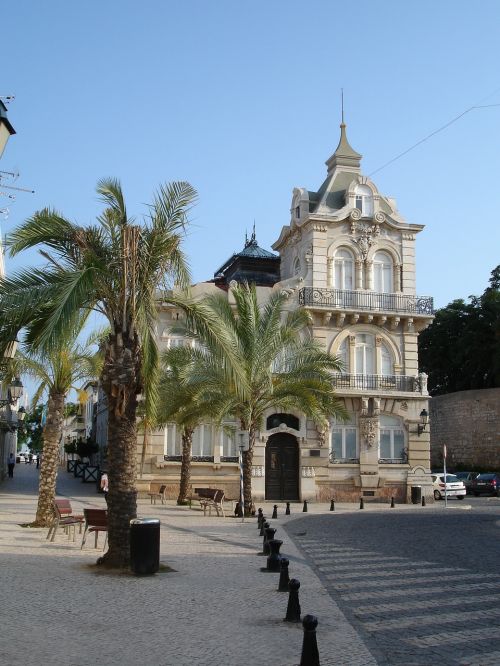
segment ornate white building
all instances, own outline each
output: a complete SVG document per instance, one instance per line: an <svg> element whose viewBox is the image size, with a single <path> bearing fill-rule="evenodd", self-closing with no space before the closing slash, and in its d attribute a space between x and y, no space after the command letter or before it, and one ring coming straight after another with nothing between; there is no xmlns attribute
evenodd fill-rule
<svg viewBox="0 0 500 666"><path fill-rule="evenodd" d="M348 143L342 123L340 142L334 154L327 161L327 177L317 192L297 187L293 192L290 221L273 246L279 257L259 248L254 237L217 272L213 281L194 285L198 294L225 289L231 301L230 280L250 279L256 283L263 303L271 290L287 290L289 308L306 307L313 316L312 335L343 362L343 372L331 378L350 415L348 423L331 422L328 429L321 432L301 414L268 414L262 425L254 453L253 490L256 500L357 500L361 497L409 499L411 485L421 485L426 496L432 497L429 473L429 431L421 426L429 405L425 375L418 371L417 334L433 320L433 299L415 295L415 238L424 226L406 222L398 211L394 200L381 194L374 183L360 172L360 156ZM193 486L225 487L228 495L237 497L238 473L235 444L223 433L218 433L208 423L195 434L192 475ZM143 460L143 483L163 479L174 497L177 488L180 465L179 439L173 426L154 436ZM170 337L169 325L182 314L165 305L159 311L159 333L162 345L183 344L183 340Z"/></svg>

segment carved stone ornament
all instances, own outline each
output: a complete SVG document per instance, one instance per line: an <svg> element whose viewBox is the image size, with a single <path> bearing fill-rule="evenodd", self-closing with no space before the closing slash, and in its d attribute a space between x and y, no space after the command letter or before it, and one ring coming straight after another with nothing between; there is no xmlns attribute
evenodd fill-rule
<svg viewBox="0 0 500 666"><path fill-rule="evenodd" d="M400 405L400 409L404 411L407 411L408 409L408 405L407 401L401 401Z"/></svg>
<svg viewBox="0 0 500 666"><path fill-rule="evenodd" d="M264 467L262 466L252 466L251 475L253 477L263 477L264 475Z"/></svg>
<svg viewBox="0 0 500 666"><path fill-rule="evenodd" d="M306 263L310 263L312 261L313 255L313 248L311 244L306 250L304 256Z"/></svg>
<svg viewBox="0 0 500 666"><path fill-rule="evenodd" d="M327 439L327 426L325 426L317 425L316 427L318 438L318 445L321 449L325 444Z"/></svg>
<svg viewBox="0 0 500 666"><path fill-rule="evenodd" d="M381 211L379 211L375 213L374 220L379 224L381 224L385 222L386 218L385 214Z"/></svg>
<svg viewBox="0 0 500 666"><path fill-rule="evenodd" d="M360 418L360 425L361 435L366 444L368 448L372 448L376 442L377 437L377 433L378 419L374 418L366 417L368 418Z"/></svg>
<svg viewBox="0 0 500 666"><path fill-rule="evenodd" d="M360 220L362 214L360 210L356 208L355 208L351 211L350 215L351 219L355 221Z"/></svg>
<svg viewBox="0 0 500 666"><path fill-rule="evenodd" d="M358 244L363 259L366 259L368 252L370 248L373 243L372 237L364 235L354 241Z"/></svg>
<svg viewBox="0 0 500 666"><path fill-rule="evenodd" d="M229 288L231 289L235 289L238 285L237 281L235 280L231 280L229 284Z"/></svg>
<svg viewBox="0 0 500 666"><path fill-rule="evenodd" d="M314 478L315 476L315 468L310 466L306 466L301 468L301 474L302 478Z"/></svg>

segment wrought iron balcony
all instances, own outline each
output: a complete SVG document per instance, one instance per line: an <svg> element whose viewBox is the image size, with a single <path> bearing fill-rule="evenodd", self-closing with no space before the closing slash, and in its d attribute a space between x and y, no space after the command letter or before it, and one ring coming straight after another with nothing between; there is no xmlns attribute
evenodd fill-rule
<svg viewBox="0 0 500 666"><path fill-rule="evenodd" d="M332 378L334 389L341 389L364 390L375 390L401 392L414 392L420 389L415 377L402 375L374 375L352 374L334 374Z"/></svg>
<svg viewBox="0 0 500 666"><path fill-rule="evenodd" d="M434 314L433 303L433 298L399 293L380 293L365 291L353 291L334 289L321 289L310 287L305 287L299 290L299 305L321 307L342 310L388 312L412 315L430 315Z"/></svg>

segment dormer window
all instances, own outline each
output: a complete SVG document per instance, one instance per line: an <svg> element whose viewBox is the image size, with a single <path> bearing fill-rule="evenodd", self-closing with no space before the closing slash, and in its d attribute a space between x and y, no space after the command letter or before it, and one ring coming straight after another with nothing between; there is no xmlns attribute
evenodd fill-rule
<svg viewBox="0 0 500 666"><path fill-rule="evenodd" d="M355 204L356 208L360 211L363 217L372 217L374 209L373 200L373 195L372 191L368 186L364 185L357 185L355 192Z"/></svg>

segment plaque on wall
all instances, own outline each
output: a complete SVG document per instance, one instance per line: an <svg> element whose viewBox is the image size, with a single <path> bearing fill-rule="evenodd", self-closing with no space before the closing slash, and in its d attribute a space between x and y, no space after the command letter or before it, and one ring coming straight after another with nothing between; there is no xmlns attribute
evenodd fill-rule
<svg viewBox="0 0 500 666"><path fill-rule="evenodd" d="M311 449L309 453L310 453L310 456L319 457L320 455L320 449Z"/></svg>

